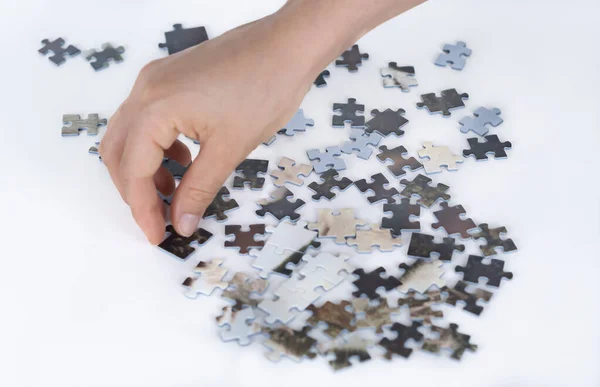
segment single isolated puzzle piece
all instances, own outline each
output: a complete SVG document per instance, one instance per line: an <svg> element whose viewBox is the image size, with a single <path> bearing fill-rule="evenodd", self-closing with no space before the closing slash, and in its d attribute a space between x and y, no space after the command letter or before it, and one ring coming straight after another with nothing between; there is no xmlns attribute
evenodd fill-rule
<svg viewBox="0 0 600 387"><path fill-rule="evenodd" d="M472 49L467 48L466 43L460 41L455 44L456 45L446 44L443 47L443 53L439 55L434 63L435 65L444 67L448 64L450 64L452 69L457 70L462 70L466 63L466 57L470 56L472 52Z"/></svg>
<svg viewBox="0 0 600 387"><path fill-rule="evenodd" d="M411 181L404 179L399 182L406 187L399 194L409 198L414 195L419 196L417 203L427 208L429 208L439 200L450 201L451 195L444 193L449 190L449 186L439 183L435 186L430 185L432 181L429 177L419 174Z"/></svg>
<svg viewBox="0 0 600 387"><path fill-rule="evenodd" d="M475 156L476 161L485 161L489 159L488 155L493 155L495 159L503 159L507 157L505 149L512 149L512 143L508 141L501 143L497 135L487 135L484 142L479 142L478 138L469 138L467 140L471 149L463 150L463 157Z"/></svg>
<svg viewBox="0 0 600 387"><path fill-rule="evenodd" d="M459 280L453 288L445 288L442 290L448 294L446 297L445 302L456 307L459 302L464 304L463 310L467 311L476 315L480 315L483 310L483 306L479 305L477 301L481 300L488 302L494 294L484 289L475 289L474 293L467 292L468 283Z"/></svg>
<svg viewBox="0 0 600 387"><path fill-rule="evenodd" d="M400 281L395 277L390 276L385 278L381 276L387 271L382 267L379 268L367 273L362 269L358 269L353 272L353 274L359 277L352 284L358 289L352 293L354 297L361 297L363 294L372 300L381 298L377 291L378 289L382 288L388 291L393 289L400 285Z"/></svg>
<svg viewBox="0 0 600 387"><path fill-rule="evenodd" d="M382 81L383 87L387 88L396 87L400 88L402 92L406 92L410 91L410 87L418 86L418 82L415 76L415 68L412 66L397 66L397 62L389 62L387 67L380 69L380 73L383 78Z"/></svg>
<svg viewBox="0 0 600 387"><path fill-rule="evenodd" d="M293 193L284 187L280 187L272 192L270 195L270 199L260 199L257 203L261 208L254 212L260 217L264 217L268 213L280 221L286 218L295 223L301 216L295 211L305 204L304 200L298 199L291 202L289 198L293 197Z"/></svg>
<svg viewBox="0 0 600 387"><path fill-rule="evenodd" d="M371 253L374 246L378 246L380 251L393 251L396 246L401 246L401 240L392 236L391 230L387 229L381 229L378 224L371 224L369 229L356 229L356 237L346 239L349 246L357 246L357 251L360 253Z"/></svg>
<svg viewBox="0 0 600 387"><path fill-rule="evenodd" d="M64 114L62 118L63 124L61 131L61 136L78 136L81 129L82 130L86 130L88 135L98 135L99 127L107 124L107 119L100 119L97 113L88 114L87 119L82 119L80 115L76 114Z"/></svg>
<svg viewBox="0 0 600 387"><path fill-rule="evenodd" d="M425 325L431 325L433 319L443 318L444 315L442 310L433 309L432 306L438 305L442 303L441 291L433 289L421 294L414 291L408 291L406 294L406 298L399 298L398 303L399 307L406 306L408 307L411 320L420 322Z"/></svg>
<svg viewBox="0 0 600 387"><path fill-rule="evenodd" d="M226 213L240 207L235 199L226 200L230 195L229 190L225 187L221 187L217 194L211 203L207 208L203 216L204 219L215 217L217 221L224 221L228 219Z"/></svg>
<svg viewBox="0 0 600 387"><path fill-rule="evenodd" d="M405 132L400 129L410 121L403 117L405 113L404 109L393 110L388 108L382 112L376 109L371 111L371 115L374 117L366 123L366 127L364 131L367 133L373 133L374 131L385 137L393 134L398 137L402 136Z"/></svg>
<svg viewBox="0 0 600 387"><path fill-rule="evenodd" d="M339 173L334 169L330 169L319 175L321 182L322 183L312 182L307 187L316 193L312 197L313 200L317 201L323 198L330 200L332 199L337 195L331 190L335 188L339 191L343 191L353 184L353 181L345 177L339 178Z"/></svg>
<svg viewBox="0 0 600 387"><path fill-rule="evenodd" d="M79 49L71 45L70 45L65 48L63 47L65 43L64 38L58 38L52 41L51 42L48 38L41 41L44 46L37 51L42 55L46 55L50 52L54 53L49 58L49 60L58 66L64 63L67 57L75 56L81 53Z"/></svg>
<svg viewBox="0 0 600 387"><path fill-rule="evenodd" d="M344 51L341 55L342 59L336 60L335 65L338 67L347 67L349 72L354 72L358 71L358 66L361 66L363 59L365 60L369 59L369 54L365 53L361 53L359 50L359 46L355 44L348 50Z"/></svg>
<svg viewBox="0 0 600 387"><path fill-rule="evenodd" d="M466 212L462 205L458 205L450 207L447 202L442 202L440 205L443 209L441 210L433 212L439 222L432 223L431 228L436 229L443 228L449 236L459 234L463 239L467 239L471 238L471 234L469 232L477 227L471 218L465 218Z"/></svg>
<svg viewBox="0 0 600 387"><path fill-rule="evenodd" d="M342 154L340 146L330 146L325 148L325 152L322 152L318 149L310 149L306 151L308 157L311 161L315 172L318 174L324 173L330 169L335 169L333 170L340 171L346 169L346 165L343 159L338 158Z"/></svg>
<svg viewBox="0 0 600 387"><path fill-rule="evenodd" d="M191 254L195 252L195 248L189 245L196 242L200 247L207 242L213 235L213 234L202 228L198 228L190 237L185 237L178 235L172 225L168 225L165 232L169 234L158 246L158 247L166 251L183 260L187 259Z"/></svg>
<svg viewBox="0 0 600 387"><path fill-rule="evenodd" d="M288 136L293 136L297 132L302 132L306 131L306 126L314 126L314 120L305 117L303 109L299 108L289 121L284 127L277 132L280 134L284 134Z"/></svg>
<svg viewBox="0 0 600 387"><path fill-rule="evenodd" d="M87 53L85 57L89 62L92 59L96 59L89 63L95 71L98 71L109 67L110 61L114 61L115 63L119 63L123 61L122 55L125 51L124 47L120 46L114 48L110 43L106 43L102 45L102 50L100 51L92 50Z"/></svg>
<svg viewBox="0 0 600 387"><path fill-rule="evenodd" d="M268 282L266 280L259 278L253 278L244 273L238 272L233 277L228 286L222 293L222 298L232 300L234 303L231 310L234 311L240 310L245 306L256 307L261 300L260 296L264 293L268 286Z"/></svg>
<svg viewBox="0 0 600 387"><path fill-rule="evenodd" d="M236 167L235 172L242 176L235 176L233 182L233 188L238 189L244 189L247 185L253 190L257 190L262 189L266 178L258 176L268 173L267 172L269 162L268 160L246 159Z"/></svg>
<svg viewBox="0 0 600 387"><path fill-rule="evenodd" d="M412 172L423 168L423 166L418 160L413 157L405 158L408 152L404 146L400 146L390 149L386 145L379 147L380 153L376 156L382 163L386 163L388 161L392 161L393 164L387 165L387 169L397 178L405 175L407 169Z"/></svg>
<svg viewBox="0 0 600 387"><path fill-rule="evenodd" d="M367 197L368 201L372 204L374 204L384 200L388 203L394 203L395 201L394 196L399 195L399 192L394 188L386 188L389 184L389 182L381 172L371 176L371 182L367 183L365 179L358 180L354 184L363 194L369 191L373 191L373 195Z"/></svg>
<svg viewBox="0 0 600 387"><path fill-rule="evenodd" d="M482 262L484 258L479 256L469 255L466 266L455 266L455 272L461 272L464 274L463 279L465 281L474 283L478 283L480 277L488 278L487 285L497 287L499 287L502 278L513 279L513 273L509 272L504 272L504 261L496 259L491 259L491 264L485 264Z"/></svg>
<svg viewBox="0 0 600 387"><path fill-rule="evenodd" d="M481 136L483 136L488 133L489 129L486 125L488 124L494 127L500 125L504 120L498 116L502 113L499 108L493 108L489 109L484 107L478 107L473 114L475 117L464 116L459 122L461 126L460 131L467 134L470 130Z"/></svg>
<svg viewBox="0 0 600 387"><path fill-rule="evenodd" d="M270 175L274 178L273 182L275 186L280 187L287 183L299 186L303 185L303 180L299 176L307 177L311 173L313 168L312 165L302 164L297 164L295 160L286 157L282 157L278 165L278 169L271 171Z"/></svg>
<svg viewBox="0 0 600 387"><path fill-rule="evenodd" d="M359 298L353 298L351 302L356 318L355 324L357 329L375 329L375 332L379 334L383 333L383 327L393 324L392 315L400 314L400 310L396 307L389 307L387 299L381 298L374 301L365 297L361 297Z"/></svg>
<svg viewBox="0 0 600 387"><path fill-rule="evenodd" d="M407 254L409 257L420 258L431 258L432 254L436 254L441 261L451 261L454 250L461 252L465 251L465 246L461 244L455 244L455 239L448 237L443 239L443 243L435 243L433 235L429 235L420 233L413 233L411 236L410 242Z"/></svg>
<svg viewBox="0 0 600 387"><path fill-rule="evenodd" d="M501 227L490 229L488 223L484 223L477 226L480 231L472 232L471 235L476 239L484 239L487 243L479 247L485 257L496 255L498 251L502 251L505 253L516 251L517 247L512 239L503 239L503 235L507 235L507 231L506 227Z"/></svg>
<svg viewBox="0 0 600 387"><path fill-rule="evenodd" d="M397 287L397 290L403 293L407 293L411 290L423 294L433 286L437 286L438 288L442 288L446 285L446 281L441 278L445 271L442 267L443 263L441 261L437 260L429 262L421 260L418 260L411 265L407 265L406 263L399 264L399 268L405 272L399 277L401 285Z"/></svg>
<svg viewBox="0 0 600 387"><path fill-rule="evenodd" d="M167 169L173 177L173 178L178 179L182 179L187 170L191 164L191 162L188 166L184 166L178 163L176 160L172 159L164 158L162 163L161 166Z"/></svg>
<svg viewBox="0 0 600 387"><path fill-rule="evenodd" d="M208 36L205 27L183 28L181 24L174 24L172 31L165 32L165 37L166 43L159 43L158 46L162 49L167 48L169 56L178 52L179 52L208 40Z"/></svg>
<svg viewBox="0 0 600 387"><path fill-rule="evenodd" d="M453 110L464 107L463 99L468 99L469 95L466 93L459 94L455 89L449 89L441 91L441 97L437 97L434 92L421 95L422 102L417 103L417 108L421 109L426 106L430 114L438 113L441 112L444 117L450 117L452 109Z"/></svg>
<svg viewBox="0 0 600 387"><path fill-rule="evenodd" d="M200 261L193 271L193 272L199 276L186 278L182 284L187 290L185 295L190 298L196 298L200 294L210 296L215 289L225 289L229 286L227 282L221 281L227 272L226 268L222 267L223 260L219 259L215 259L211 261Z"/></svg>
<svg viewBox="0 0 600 387"><path fill-rule="evenodd" d="M325 87L327 84L325 78L330 76L330 74L329 70L324 70L318 75L314 82L314 85L318 88Z"/></svg>
<svg viewBox="0 0 600 387"><path fill-rule="evenodd" d="M429 338L425 339L422 348L423 350L434 353L439 353L441 349L448 349L452 351L451 358L456 360L460 360L462 356L467 349L474 352L477 348L477 345L471 344L470 341L470 336L458 332L458 324L450 324L448 328L442 328L437 326L433 326L429 329L434 333L438 335L438 337L434 339Z"/></svg>
<svg viewBox="0 0 600 387"><path fill-rule="evenodd" d="M366 134L364 129L352 129L350 136L351 141L347 141L342 145L341 150L344 153L350 154L356 152L358 157L367 160L371 156L373 149L368 145L377 146L383 137L377 133Z"/></svg>
<svg viewBox="0 0 600 387"><path fill-rule="evenodd" d="M347 103L333 103L333 111L341 113L338 115L332 115L332 127L339 127L343 128L345 125L345 123L350 123L352 128L364 128L365 124L365 117L361 115L357 115L357 113L363 113L365 106L362 104L357 104L355 98L349 98Z"/></svg>
<svg viewBox="0 0 600 387"><path fill-rule="evenodd" d="M262 329L259 324L254 323L257 317L253 309L249 307L236 311L229 312L230 307L225 307L223 310L224 314L216 318L219 326L223 326L226 328L220 331L220 336L222 340L226 342L236 340L240 346L244 346L249 345L252 341L252 337L262 332Z"/></svg>
<svg viewBox="0 0 600 387"><path fill-rule="evenodd" d="M284 356L298 362L305 357L312 359L317 356L314 350L316 340L307 335L312 327L306 326L300 331L296 331L288 327L285 326L276 328L268 328L265 330L269 338L263 343L270 351L265 355L270 361L279 362Z"/></svg>
<svg viewBox="0 0 600 387"><path fill-rule="evenodd" d="M336 238L335 242L339 244L346 244L346 238L348 238L356 235L356 227L360 225L365 225L364 221L355 218L355 214L354 209L350 208L335 209L329 208L317 209L318 217L318 221L313 223L308 223L308 229L317 231L319 238Z"/></svg>
<svg viewBox="0 0 600 387"><path fill-rule="evenodd" d="M226 240L224 243L224 247L232 247L238 249L239 254L246 255L250 253L250 249L259 249L263 247L266 241L262 240L257 240L256 237L259 236L264 237L266 234L266 229L264 224L252 224L247 227L248 230L242 230L242 226L238 225L225 225L225 236L234 236L234 240Z"/></svg>
<svg viewBox="0 0 600 387"><path fill-rule="evenodd" d="M400 202L391 204L387 203L383 205L383 213L392 213L392 217L383 217L381 223L381 228L391 230L392 235L396 237L401 235L402 231L420 231L420 222L418 221L410 220L420 216L420 206L416 204L411 204L409 199L403 198Z"/></svg>
<svg viewBox="0 0 600 387"><path fill-rule="evenodd" d="M385 359L391 360L395 354L408 359L414 349L405 347L406 342L410 339L417 341L423 340L423 334L417 330L423 325L419 322L413 321L411 326L406 326L399 323L394 323L390 329L397 334L395 338L391 339L384 337L378 344L386 350Z"/></svg>
<svg viewBox="0 0 600 387"><path fill-rule="evenodd" d="M430 142L423 142L423 149L418 152L419 158L428 158L428 160L423 161L423 165L427 174L438 173L442 171L441 167L445 166L448 171L453 171L458 169L456 164L464 161L463 157L453 154L447 146L435 146Z"/></svg>

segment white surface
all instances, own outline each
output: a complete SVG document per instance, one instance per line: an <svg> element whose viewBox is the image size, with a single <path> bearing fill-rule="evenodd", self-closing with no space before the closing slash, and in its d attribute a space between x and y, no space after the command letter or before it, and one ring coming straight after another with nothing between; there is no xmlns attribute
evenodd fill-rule
<svg viewBox="0 0 600 387"><path fill-rule="evenodd" d="M222 225L208 220L204 226L217 234L203 250L182 264L146 242L112 185L106 170L87 150L97 137L60 138L61 114L97 112L108 117L125 97L142 65L166 54L156 46L175 22L188 26L205 25L211 37L275 10L282 1L22 1L0 1L0 34L3 40L0 79L1 131L0 200L3 204L0 285L0 386L305 386L309 385L496 386L596 386L600 383L599 220L598 171L599 121L600 4L596 1L432 1L376 29L359 42L370 57L356 75L332 66L327 88L311 90L302 106L317 126L293 138L279 138L275 145L254 153L275 163L283 154L305 163L304 148L340 144L349 131L330 128L331 104L353 96L370 109L405 108L410 122L402 139L386 138L382 145L404 144L414 156L423 140L449 145L457 154L467 145L456 121L481 105L501 108L505 122L492 132L513 143L508 160L483 163L467 160L453 173L444 172L433 179L450 185L453 204L463 204L474 221L506 226L521 251L507 258L507 270L514 272L514 281L505 281L480 319L449 307L445 309L447 320L457 322L479 347L477 354L466 353L461 363L417 351L410 360L374 361L335 375L324 361L272 364L264 358L261 344L243 348L219 340L214 319L222 304L216 297L188 300L179 285L201 257L228 257L227 267L250 270L250 259L223 248ZM109 41L126 46L125 61L97 74L79 57L58 68L37 53L40 39L60 36L85 50ZM471 95L466 108L445 119L414 109L419 94L452 87ZM357 215L372 222L380 220L380 206L370 206L353 186L331 203L310 203L301 210L304 220L316 220L316 207L358 206ZM416 66L419 86L408 93L382 88L378 70L389 61ZM474 51L462 73L432 65L443 43L464 40ZM231 215L232 224L253 222L254 201L267 192L232 194L244 207ZM373 156L368 162L344 155L350 169L344 175L357 179L384 169ZM391 269L405 252L406 244L395 253L356 257L353 261L371 269L381 264ZM310 202L310 192L304 187L291 189ZM465 263L467 254L455 256L455 262ZM421 224L430 224L432 216L422 216ZM336 251L331 243L325 250Z"/></svg>

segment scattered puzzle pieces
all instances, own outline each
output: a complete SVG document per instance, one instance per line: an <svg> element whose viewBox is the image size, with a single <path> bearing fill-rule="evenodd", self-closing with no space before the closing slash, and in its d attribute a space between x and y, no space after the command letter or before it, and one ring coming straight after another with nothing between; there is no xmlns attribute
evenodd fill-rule
<svg viewBox="0 0 600 387"><path fill-rule="evenodd" d="M321 182L322 183L312 182L307 187L316 193L312 197L313 200L317 201L323 198L330 200L332 199L337 195L331 190L335 188L339 191L343 191L353 184L351 180L345 177L339 178L339 173L334 169L330 169L319 175Z"/></svg>
<svg viewBox="0 0 600 387"><path fill-rule="evenodd" d="M500 109L494 108L489 109L484 107L480 107L475 110L473 114L475 118L467 116L462 118L459 122L461 126L460 131L463 133L467 133L471 130L480 136L487 134L489 130L487 124L495 127L499 125L504 121L499 116L501 113Z"/></svg>
<svg viewBox="0 0 600 387"><path fill-rule="evenodd" d="M102 50L100 51L92 50L87 53L85 57L89 62L92 59L96 59L89 63L95 71L98 71L109 67L110 62L113 61L116 63L119 63L123 61L122 55L125 51L124 47L120 46L114 48L110 43L106 43L102 45Z"/></svg>
<svg viewBox="0 0 600 387"><path fill-rule="evenodd" d="M165 230L169 235L157 246L166 251L183 260L187 259L191 254L195 252L195 248L189 245L196 242L200 247L207 242L213 235L213 234L202 228L198 228L191 236L185 237L178 235L172 225L168 225Z"/></svg>
<svg viewBox="0 0 600 387"><path fill-rule="evenodd" d="M463 157L475 156L476 161L484 161L489 159L488 155L493 155L495 159L502 159L507 158L506 149L511 149L512 143L508 141L501 143L497 135L487 135L484 142L479 142L478 138L469 138L467 140L471 149L463 150Z"/></svg>
<svg viewBox="0 0 600 387"><path fill-rule="evenodd" d="M100 119L97 113L88 114L87 119L82 119L80 115L74 114L64 114L62 120L64 125L61 130L61 136L78 136L81 130L86 130L88 135L98 135L99 127L107 124L107 119Z"/></svg>
<svg viewBox="0 0 600 387"><path fill-rule="evenodd" d="M455 89L449 89L441 91L441 97L437 97L434 92L421 95L422 102L417 103L417 108L421 109L426 106L430 114L438 113L441 112L445 118L451 116L451 110L453 110L464 107L463 99L468 99L469 95L466 93L459 94Z"/></svg>
<svg viewBox="0 0 600 387"><path fill-rule="evenodd" d="M422 258L431 258L433 254L437 255L440 261L451 261L454 250L461 252L465 251L465 246L461 244L455 244L455 239L448 237L443 239L442 243L434 243L434 237L430 235L419 233L413 233L411 236L410 242L407 254L409 257Z"/></svg>
<svg viewBox="0 0 600 387"><path fill-rule="evenodd" d="M373 149L368 145L377 146L383 137L379 133L366 134L365 130L359 129L352 129L350 137L351 141L345 142L341 148L341 152L349 154L356 152L358 157L366 160L372 155Z"/></svg>
<svg viewBox="0 0 600 387"><path fill-rule="evenodd" d="M423 142L423 149L418 152L419 158L429 158L423 162L423 165L427 174L438 173L442 171L441 167L445 166L448 171L458 170L458 168L456 164L464 161L462 157L452 153L448 147L444 146L435 146L430 142Z"/></svg>
<svg viewBox="0 0 600 387"><path fill-rule="evenodd" d="M365 117L361 115L357 115L357 112L361 113L364 112L364 105L356 103L356 98L349 98L347 103L333 103L333 112L339 112L342 114L332 116L332 127L338 127L343 128L345 125L345 123L350 123L352 128L364 128L365 124Z"/></svg>
<svg viewBox="0 0 600 387"><path fill-rule="evenodd" d="M466 47L466 43L458 41L455 45L447 44L443 45L443 53L439 55L434 63L435 65L444 67L448 64L450 64L452 69L457 70L462 70L466 63L466 57L471 56L472 50Z"/></svg>
<svg viewBox="0 0 600 387"><path fill-rule="evenodd" d="M366 127L364 131L367 133L373 133L374 131L385 137L393 134L398 137L402 136L405 132L401 128L406 125L409 121L402 116L406 113L404 109L393 110L388 108L382 112L376 109L371 111L371 115L375 117L366 123Z"/></svg>
<svg viewBox="0 0 600 387"><path fill-rule="evenodd" d="M512 279L514 275L510 272L504 272L504 261L496 259L491 259L491 264L484 264L483 261L484 258L479 256L469 255L466 266L456 266L455 271L464 273L463 280L465 281L474 283L478 283L480 277L488 278L487 285L497 287L499 287L502 278Z"/></svg>
<svg viewBox="0 0 600 387"><path fill-rule="evenodd" d="M287 183L299 186L303 185L303 180L299 176L307 177L311 172L313 168L312 165L298 164L293 160L283 156L278 165L278 169L271 171L270 175L273 177L275 186L280 187Z"/></svg>
<svg viewBox="0 0 600 387"><path fill-rule="evenodd" d="M380 153L376 156L381 162L385 163L390 160L393 164L387 165L387 169L397 178L406 174L406 170L410 170L412 172L423 168L423 166L418 160L413 157L405 158L404 156L408 154L408 152L404 146L400 146L390 149L386 145L379 147Z"/></svg>
<svg viewBox="0 0 600 387"><path fill-rule="evenodd" d="M179 52L208 40L208 36L205 27L183 28L181 24L174 24L172 31L165 32L166 43L159 43L159 47L163 49L167 48L169 56L178 52Z"/></svg>
<svg viewBox="0 0 600 387"><path fill-rule="evenodd" d="M64 38L58 38L53 41L46 39L42 40L41 42L44 46L37 51L42 55L46 55L51 51L53 55L49 56L49 60L58 66L64 63L67 57L72 57L77 55L81 53L79 49L71 45L70 45L65 48L63 47L65 43Z"/></svg>
<svg viewBox="0 0 600 387"><path fill-rule="evenodd" d="M388 67L380 69L380 73L383 78L382 81L384 87L387 88L396 87L400 88L402 92L406 92L410 91L410 87L418 86L418 82L415 76L415 70L413 66L397 66L397 62L389 62Z"/></svg>
<svg viewBox="0 0 600 387"><path fill-rule="evenodd" d="M419 174L411 181L404 179L399 182L406 187L399 194L409 198L414 195L419 196L418 203L425 207L429 208L439 200L448 201L450 200L451 196L445 193L449 188L449 186L439 183L435 186L431 185L432 180L424 175Z"/></svg>
<svg viewBox="0 0 600 387"><path fill-rule="evenodd" d="M346 169L346 165L343 159L338 158L342 154L340 146L330 146L325 148L325 152L321 152L320 150L316 149L311 149L307 150L307 155L313 166L315 172L318 174L324 173L330 169L333 169L338 171Z"/></svg>
<svg viewBox="0 0 600 387"><path fill-rule="evenodd" d="M355 44L350 49L346 51L341 54L342 59L336 60L335 65L338 67L347 67L349 72L354 72L358 71L358 66L362 66L362 61L369 59L369 54L365 53L360 53L359 46Z"/></svg>

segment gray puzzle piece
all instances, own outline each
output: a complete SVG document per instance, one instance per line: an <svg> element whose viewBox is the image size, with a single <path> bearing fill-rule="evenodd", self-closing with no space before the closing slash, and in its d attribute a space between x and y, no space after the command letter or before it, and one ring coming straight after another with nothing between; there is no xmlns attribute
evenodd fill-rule
<svg viewBox="0 0 600 387"><path fill-rule="evenodd" d="M64 127L63 125L61 132L61 136L75 136L79 135L79 130L86 130L88 135L98 135L99 126L107 124L107 119L100 119L98 114L94 113L95 114L88 114L88 117L86 119L82 119L80 115L74 114L64 114L62 119Z"/></svg>
<svg viewBox="0 0 600 387"><path fill-rule="evenodd" d="M458 41L455 45L445 44L443 48L443 53L439 55L434 63L435 65L444 67L448 64L450 64L452 69L457 70L462 70L466 63L466 57L471 56L472 50L466 47L466 43Z"/></svg>
<svg viewBox="0 0 600 387"><path fill-rule="evenodd" d="M305 117L303 109L298 109L297 111L289 121L282 129L277 132L280 134L284 134L288 136L292 136L298 131L302 131L302 132L306 131L306 126L314 126L314 120Z"/></svg>
<svg viewBox="0 0 600 387"><path fill-rule="evenodd" d="M102 50L100 51L92 50L87 53L85 57L89 61L96 59L90 63L94 70L98 71L103 69L109 67L110 61L114 61L115 63L119 63L123 61L122 55L125 51L124 47L120 46L114 48L110 43L106 43L102 45Z"/></svg>
<svg viewBox="0 0 600 387"><path fill-rule="evenodd" d="M461 125L460 131L467 134L470 130L481 136L487 134L489 130L487 124L491 125L495 127L499 125L504 121L500 116L501 112L499 108L493 108L489 109L484 107L480 107L475 110L473 114L475 117L466 116L459 121Z"/></svg>
<svg viewBox="0 0 600 387"><path fill-rule="evenodd" d="M379 143L383 137L380 134L376 133L367 134L363 129L352 129L350 137L351 141L347 141L342 145L341 150L344 153L350 154L356 151L357 153L357 157L367 160L371 155L373 153L373 149L369 145L375 146L379 144Z"/></svg>
<svg viewBox="0 0 600 387"><path fill-rule="evenodd" d="M338 171L346 169L346 163L341 159L337 157L342 155L341 147L337 146L330 146L325 148L325 152L321 152L319 149L313 149L307 150L307 155L309 159L312 162L313 168L317 174L323 173L330 169L334 169Z"/></svg>
<svg viewBox="0 0 600 387"><path fill-rule="evenodd" d="M418 86L418 82L415 76L415 70L413 66L397 66L397 62L389 62L388 67L380 69L380 73L383 78L382 83L385 88L398 87L404 92L410 91L410 87Z"/></svg>
<svg viewBox="0 0 600 387"><path fill-rule="evenodd" d="M221 339L226 342L236 340L240 346L250 345L252 336L253 336L261 332L261 326L253 322L256 320L256 315L253 309L249 307L236 311L233 310L231 306L227 307L223 308L223 315L217 317L217 322L219 326L223 326L227 327L220 332Z"/></svg>
<svg viewBox="0 0 600 387"><path fill-rule="evenodd" d="M61 38L58 38L53 41L46 39L42 40L43 47L37 51L42 55L46 55L50 52L54 53L49 58L49 60L58 66L62 64L66 61L66 56L70 57L78 55L81 51L77 48L71 45L64 48L65 41Z"/></svg>

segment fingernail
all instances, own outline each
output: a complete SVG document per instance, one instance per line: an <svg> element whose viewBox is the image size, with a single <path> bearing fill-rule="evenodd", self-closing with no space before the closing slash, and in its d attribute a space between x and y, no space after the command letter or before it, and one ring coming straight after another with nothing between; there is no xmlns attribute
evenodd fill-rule
<svg viewBox="0 0 600 387"><path fill-rule="evenodd" d="M200 216L192 214L186 213L180 217L178 224L179 233L183 236L190 236L195 232L198 225L200 221Z"/></svg>

